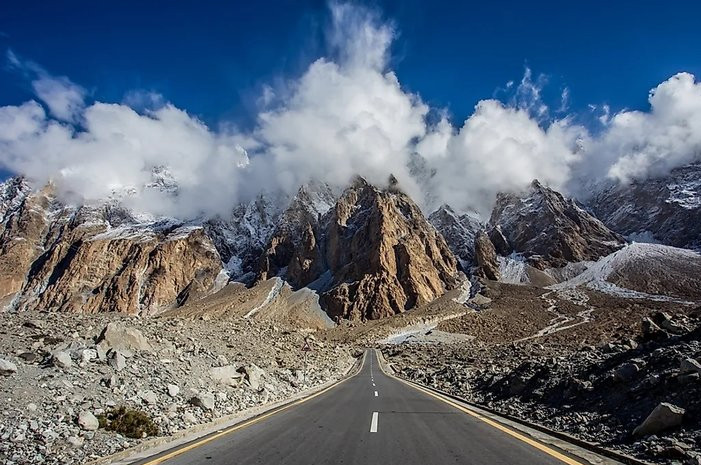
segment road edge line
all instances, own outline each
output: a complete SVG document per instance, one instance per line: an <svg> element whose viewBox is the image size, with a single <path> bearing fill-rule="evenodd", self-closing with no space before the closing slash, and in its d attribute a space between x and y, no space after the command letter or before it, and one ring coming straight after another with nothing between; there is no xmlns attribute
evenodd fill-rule
<svg viewBox="0 0 701 465"><path fill-rule="evenodd" d="M619 452L605 448L560 431L554 430L539 424L530 422L526 420L504 413L484 405L469 401L458 396L427 385L404 379L385 371L381 366L385 374L400 381L426 389L475 409L486 412L488 414L520 425L531 429L585 450L619 462L626 465L655 465L651 462L647 462ZM381 364L385 363L390 370L394 371L380 350L377 357L381 359Z"/></svg>

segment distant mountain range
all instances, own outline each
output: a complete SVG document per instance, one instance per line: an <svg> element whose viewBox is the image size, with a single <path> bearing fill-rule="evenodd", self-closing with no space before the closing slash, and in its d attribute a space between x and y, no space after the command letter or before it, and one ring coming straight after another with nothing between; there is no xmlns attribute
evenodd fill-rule
<svg viewBox="0 0 701 465"><path fill-rule="evenodd" d="M392 178L385 186L372 186L359 177L341 193L322 183L304 184L292 198L281 194L262 194L251 201L234 207L230 216L184 221L138 215L122 205L128 191L92 205L72 206L60 203L51 185L34 192L26 180L18 176L0 184L0 303L5 310L33 309L78 312L116 311L144 315L156 314L219 291L231 280L253 285L277 276L294 289L307 288L317 294L322 309L335 321L377 319L427 304L471 276L544 286L568 280L588 269L591 263L617 252L629 241L654 242L693 250L701 245L701 163L675 169L667 177L602 189L585 206L535 181L524 192L499 194L490 219L484 224L473 214L443 205L427 217ZM177 185L168 175L167 169L159 167L149 188L177 193Z"/></svg>

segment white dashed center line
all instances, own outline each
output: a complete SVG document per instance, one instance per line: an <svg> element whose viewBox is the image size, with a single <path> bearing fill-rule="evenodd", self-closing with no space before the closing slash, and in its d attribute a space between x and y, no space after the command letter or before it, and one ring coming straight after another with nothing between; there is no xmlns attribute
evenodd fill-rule
<svg viewBox="0 0 701 465"><path fill-rule="evenodd" d="M377 397L378 396L378 392L376 391L374 391L374 396Z"/></svg>
<svg viewBox="0 0 701 465"><path fill-rule="evenodd" d="M377 432L378 424L378 416L379 416L378 412L373 412L370 429L370 432L373 433Z"/></svg>

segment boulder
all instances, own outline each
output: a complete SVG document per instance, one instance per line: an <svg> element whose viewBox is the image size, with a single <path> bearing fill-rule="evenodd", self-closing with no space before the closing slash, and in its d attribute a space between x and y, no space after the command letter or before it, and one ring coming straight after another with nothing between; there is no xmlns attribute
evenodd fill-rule
<svg viewBox="0 0 701 465"><path fill-rule="evenodd" d="M682 374L691 373L697 373L701 376L701 363L695 359L691 358L684 358L680 363L680 371Z"/></svg>
<svg viewBox="0 0 701 465"><path fill-rule="evenodd" d="M254 364L249 365L244 367L239 368L238 372L245 374L247 380L251 389L255 390L259 390L261 386L262 380L265 374L264 370L263 370Z"/></svg>
<svg viewBox="0 0 701 465"><path fill-rule="evenodd" d="M614 370L614 380L621 382L627 382L631 381L640 370L639 366L634 363L628 362L621 365Z"/></svg>
<svg viewBox="0 0 701 465"><path fill-rule="evenodd" d="M53 365L59 368L66 369L72 367L72 361L71 357L68 352L62 351L58 351L53 353L52 360Z"/></svg>
<svg viewBox="0 0 701 465"><path fill-rule="evenodd" d="M682 422L685 410L672 404L663 402L658 405L648 416L633 432L633 436L640 437L658 433L665 430L680 426Z"/></svg>
<svg viewBox="0 0 701 465"><path fill-rule="evenodd" d="M98 343L104 342L110 348L137 351L152 351L152 347L144 335L138 329L127 327L118 322L110 322L104 329L98 338Z"/></svg>
<svg viewBox="0 0 701 465"><path fill-rule="evenodd" d="M78 422L79 426L84 430L89 431L96 431L99 427L99 422L97 418L90 412L84 410L79 413Z"/></svg>
<svg viewBox="0 0 701 465"><path fill-rule="evenodd" d="M210 393L198 393L190 399L190 403L196 406L205 411L210 411L214 410L215 400L214 396Z"/></svg>
<svg viewBox="0 0 701 465"><path fill-rule="evenodd" d="M117 371L120 371L126 367L126 359L124 355L119 351L112 350L109 354L107 358L108 360L108 364L112 367Z"/></svg>
<svg viewBox="0 0 701 465"><path fill-rule="evenodd" d="M0 374L3 375L10 375L16 372L17 370L17 366L13 363L9 361L4 359L0 359Z"/></svg>
<svg viewBox="0 0 701 465"><path fill-rule="evenodd" d="M142 391L138 392L138 396L145 404L154 405L158 403L158 397L156 393L154 391L150 390L145 390L147 391Z"/></svg>
<svg viewBox="0 0 701 465"><path fill-rule="evenodd" d="M238 386L242 380L244 374L237 369L234 365L225 365L225 366L210 368L210 375L213 380L219 383L228 385L233 386Z"/></svg>
<svg viewBox="0 0 701 465"><path fill-rule="evenodd" d="M168 384L167 387L167 392L170 397L175 397L179 395L180 389L177 385L172 384Z"/></svg>

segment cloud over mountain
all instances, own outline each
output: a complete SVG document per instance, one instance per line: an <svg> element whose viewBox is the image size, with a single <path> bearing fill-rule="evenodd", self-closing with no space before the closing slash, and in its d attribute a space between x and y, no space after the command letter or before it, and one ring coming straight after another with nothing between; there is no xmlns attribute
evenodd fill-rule
<svg viewBox="0 0 701 465"><path fill-rule="evenodd" d="M589 181L606 178L622 182L658 174L698 158L701 151L701 86L691 74L679 73L650 91L649 111L623 111L603 117L596 133L576 122L573 115L554 117L565 113L570 92L567 88L554 112L540 99L541 79L532 79L529 69L507 102L489 98L478 103L473 114L460 125L444 116L435 124L429 122L430 108L416 95L403 88L388 62L396 30L373 10L334 2L330 6L331 24L327 33L329 55L313 61L302 75L289 81L285 92L279 95L266 88L254 130L242 132L227 124L211 129L195 116L166 102L161 96L136 91L128 94L122 103L91 101L87 91L64 77L56 77L8 51L8 62L30 81L37 99L20 105L0 107L0 165L13 172L24 174L39 184L52 180L66 200L81 203L116 195L138 211L184 218L227 212L235 202L248 199L263 189L290 192L312 178L343 186L357 173L378 184L393 173L405 189L428 209L444 201L459 209L489 210L497 191L519 191L535 177L553 187L574 193ZM413 178L410 168L421 156L425 179ZM153 188L165 182L177 185L177 189Z"/></svg>

